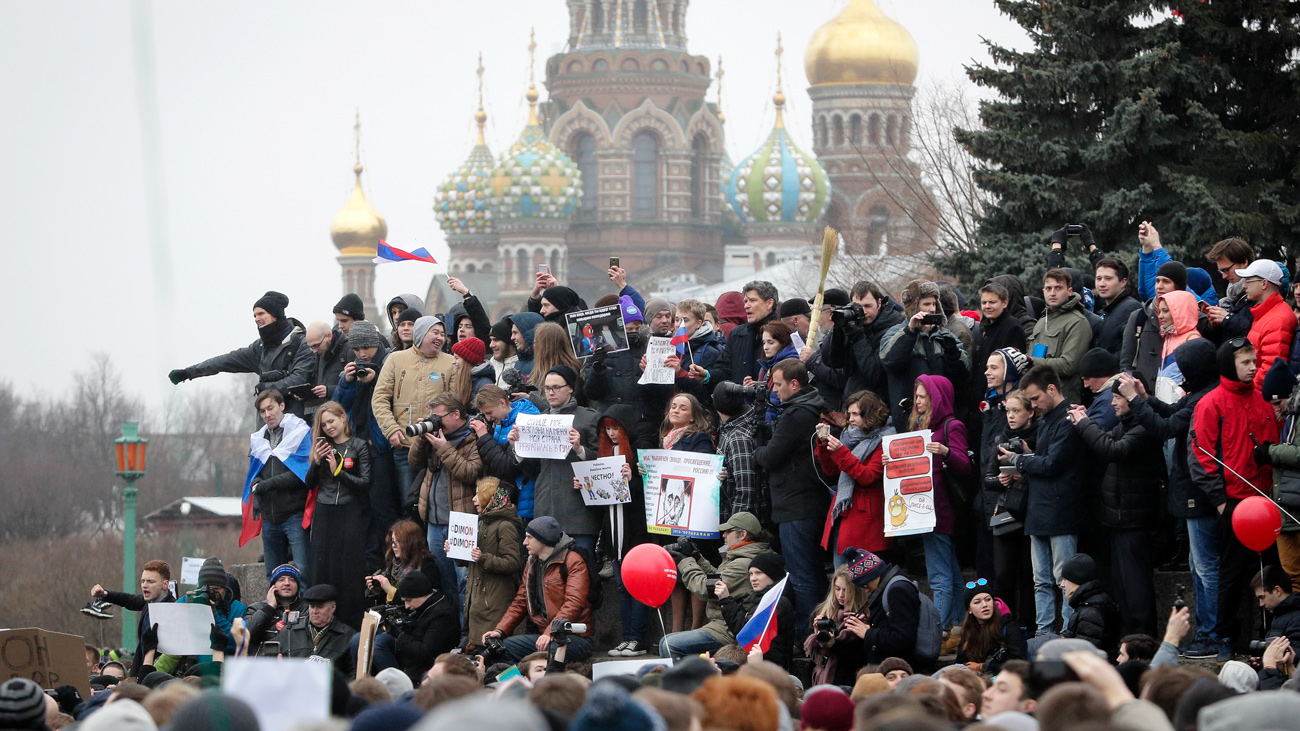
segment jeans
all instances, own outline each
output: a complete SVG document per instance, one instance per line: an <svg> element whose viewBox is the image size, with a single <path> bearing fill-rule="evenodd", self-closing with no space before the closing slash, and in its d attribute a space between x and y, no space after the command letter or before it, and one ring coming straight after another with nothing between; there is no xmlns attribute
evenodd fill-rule
<svg viewBox="0 0 1300 731"><path fill-rule="evenodd" d="M437 585L444 594L451 600L459 618L462 610L462 600L459 588L460 584L457 565L444 552L444 543L448 537L448 526L429 523L427 531L427 537L429 548L440 575ZM428 577L432 580L436 577Z"/></svg>
<svg viewBox="0 0 1300 731"><path fill-rule="evenodd" d="M289 562L290 558L304 577L309 576L307 563L309 541L307 530L302 527L303 513L300 512L277 524L264 520L262 526L262 540L266 575L269 582L275 568Z"/></svg>
<svg viewBox="0 0 1300 731"><path fill-rule="evenodd" d="M927 575L935 606L944 629L960 623L967 612L967 608L961 605L961 598L964 594L961 567L957 560L950 535L927 533L922 536Z"/></svg>
<svg viewBox="0 0 1300 731"><path fill-rule="evenodd" d="M540 635L534 634L525 634L507 637L503 640L506 654L512 663L517 663L524 657L537 651L536 642ZM582 661L590 657L592 650L592 641L589 637L571 636L564 662L573 662Z"/></svg>
<svg viewBox="0 0 1300 731"><path fill-rule="evenodd" d="M591 534L570 534L576 546L586 549L594 557L597 540L597 535Z"/></svg>
<svg viewBox="0 0 1300 731"><path fill-rule="evenodd" d="M1215 637L1214 630L1217 621L1219 553L1218 540L1215 528L1215 518L1211 516L1186 519L1189 542L1189 564L1193 577L1195 623L1197 637Z"/></svg>
<svg viewBox="0 0 1300 731"><path fill-rule="evenodd" d="M711 634L704 630L688 630L683 632L671 633L664 636L659 643L659 657L667 658L671 656L674 660L685 657L707 653L711 653L723 647L724 643L720 642Z"/></svg>
<svg viewBox="0 0 1300 731"><path fill-rule="evenodd" d="M1057 595L1063 563L1077 552L1077 535L1059 535L1055 536L1031 536L1031 559L1033 569L1037 634L1046 634L1052 632L1057 608ZM1062 629L1068 626L1073 611L1067 602L1061 602Z"/></svg>
<svg viewBox="0 0 1300 731"><path fill-rule="evenodd" d="M408 461L409 453L409 448L394 448L391 453L394 465L397 492L402 502L402 506L418 504L418 488L413 490L412 485L414 477Z"/></svg>
<svg viewBox="0 0 1300 731"><path fill-rule="evenodd" d="M828 592L828 581L823 562L823 550L820 545L825 521L818 518L783 522L778 524L781 552L785 559L790 580L789 585L794 591L797 637L807 635L809 621L818 604L823 600Z"/></svg>
<svg viewBox="0 0 1300 731"><path fill-rule="evenodd" d="M615 577L619 587L619 606L621 618L622 640L634 640L640 643L644 642L649 611L649 607L633 598L624 585L622 577L622 560L614 562L615 572Z"/></svg>
<svg viewBox="0 0 1300 731"><path fill-rule="evenodd" d="M388 668L398 668L399 664L396 654L395 637L383 632L379 632L375 635L371 657L369 675L373 676ZM353 635L349 641L349 646L354 666L359 663L359 649L360 633Z"/></svg>
<svg viewBox="0 0 1300 731"><path fill-rule="evenodd" d="M391 526L400 519L402 507L402 495L397 486L392 452L381 454L372 449L370 500L371 516L367 537L365 565L368 570L382 568L385 564L385 552L387 548L384 541Z"/></svg>

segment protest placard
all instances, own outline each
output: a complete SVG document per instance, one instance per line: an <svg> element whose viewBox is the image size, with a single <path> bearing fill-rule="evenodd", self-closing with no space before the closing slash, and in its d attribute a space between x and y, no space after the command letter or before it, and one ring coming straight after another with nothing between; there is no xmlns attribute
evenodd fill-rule
<svg viewBox="0 0 1300 731"><path fill-rule="evenodd" d="M586 506L613 505L631 502L629 480L622 475L622 467L627 464L624 456L614 456L595 460L572 463L575 477L583 486L580 491Z"/></svg>
<svg viewBox="0 0 1300 731"><path fill-rule="evenodd" d="M605 677L617 675L636 675L643 667L666 666L673 666L673 660L666 658L650 658L648 659L601 662L592 664L593 683Z"/></svg>
<svg viewBox="0 0 1300 731"><path fill-rule="evenodd" d="M193 603L160 603L149 604L149 617L151 622L158 625L158 651L170 655L211 655L210 631L214 620L211 607L205 604Z"/></svg>
<svg viewBox="0 0 1300 731"><path fill-rule="evenodd" d="M883 486L886 499L884 522L884 534L888 537L912 535L934 531L936 519L932 473L933 459L925 447L931 440L932 432L927 430L885 436L882 442L882 454L888 457L884 470Z"/></svg>
<svg viewBox="0 0 1300 731"><path fill-rule="evenodd" d="M474 514L450 511L449 515L448 536L449 549L447 553L449 558L474 562L472 551L477 546L478 526L478 516Z"/></svg>
<svg viewBox="0 0 1300 731"><path fill-rule="evenodd" d="M186 585L197 586L199 573L205 559L201 558L187 557L183 557L180 579L181 584Z"/></svg>
<svg viewBox="0 0 1300 731"><path fill-rule="evenodd" d="M665 361L669 358L677 355L676 349L671 343L671 338L651 336L649 340L645 357L646 361L646 369L637 383L644 385L651 384L671 385L675 383L675 369L664 365Z"/></svg>
<svg viewBox="0 0 1300 731"><path fill-rule="evenodd" d="M551 414L533 415L520 413L517 417L515 425L519 432L519 439L515 444L515 453L522 458L565 459L572 448L568 435L575 417L571 414Z"/></svg>
<svg viewBox="0 0 1300 731"><path fill-rule="evenodd" d="M622 311L619 305L615 304L596 308L568 313L565 317L569 338L575 355L580 359L587 357L598 351L609 353L627 350L629 346L626 334Z"/></svg>
<svg viewBox="0 0 1300 731"><path fill-rule="evenodd" d="M288 729L298 724L328 719L333 672L330 664L295 658L240 657L226 659L222 674L222 690L227 694L243 701L250 706L263 729Z"/></svg>
<svg viewBox="0 0 1300 731"><path fill-rule="evenodd" d="M90 698L90 689L84 648L85 640L80 636L49 631L37 628L0 629L0 681L16 678L27 678L50 690L69 684L77 687L83 698Z"/></svg>
<svg viewBox="0 0 1300 731"><path fill-rule="evenodd" d="M355 679L360 679L369 675L373 652L374 641L381 618L377 612L371 610L363 613L361 629L359 633L356 672Z"/></svg>
<svg viewBox="0 0 1300 731"><path fill-rule="evenodd" d="M700 538L719 538L720 481L718 477L722 464L722 455L668 450L638 450L638 462L646 469L644 483L647 531L654 534Z"/></svg>

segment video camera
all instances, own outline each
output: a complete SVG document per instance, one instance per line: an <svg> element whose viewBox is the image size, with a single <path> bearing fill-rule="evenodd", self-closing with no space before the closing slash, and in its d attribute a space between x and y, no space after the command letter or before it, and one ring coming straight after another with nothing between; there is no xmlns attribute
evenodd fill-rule
<svg viewBox="0 0 1300 731"><path fill-rule="evenodd" d="M394 605L383 605L372 610L380 615L380 628L387 633L393 635L399 634L413 624L414 620L413 615L402 606Z"/></svg>
<svg viewBox="0 0 1300 731"><path fill-rule="evenodd" d="M431 415L407 426L404 431L407 437L417 437L424 434L437 432L443 429L442 417L438 415Z"/></svg>
<svg viewBox="0 0 1300 731"><path fill-rule="evenodd" d="M552 643L557 646L567 646L570 641L570 635L577 634L581 635L588 630L588 626L584 623L573 623L563 618L557 618L552 623L550 628L551 632Z"/></svg>

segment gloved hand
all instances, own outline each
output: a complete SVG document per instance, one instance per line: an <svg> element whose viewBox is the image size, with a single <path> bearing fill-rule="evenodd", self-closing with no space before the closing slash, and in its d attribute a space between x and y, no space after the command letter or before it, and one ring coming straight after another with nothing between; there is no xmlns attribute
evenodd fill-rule
<svg viewBox="0 0 1300 731"><path fill-rule="evenodd" d="M1264 442L1254 447L1253 454L1253 459L1256 465L1266 466L1272 464L1271 457L1269 453L1269 448L1274 445L1270 442Z"/></svg>
<svg viewBox="0 0 1300 731"><path fill-rule="evenodd" d="M960 360L962 352L959 343L954 335L949 337L944 337L939 339L945 358L949 360Z"/></svg>
<svg viewBox="0 0 1300 731"><path fill-rule="evenodd" d="M210 629L210 648L215 652L225 652L229 644L229 638L226 634L217 624L213 623Z"/></svg>
<svg viewBox="0 0 1300 731"><path fill-rule="evenodd" d="M187 369L176 369L169 372L168 377L173 385L177 385L192 378Z"/></svg>
<svg viewBox="0 0 1300 731"><path fill-rule="evenodd" d="M1080 237L1083 244L1089 247L1095 246L1095 238L1089 227L1085 224L1080 224L1082 231Z"/></svg>
<svg viewBox="0 0 1300 731"><path fill-rule="evenodd" d="M151 651L156 651L158 646L158 624L156 622L144 630L140 638L141 651L146 654Z"/></svg>
<svg viewBox="0 0 1300 731"><path fill-rule="evenodd" d="M666 548L667 551L672 558L675 564L679 564L686 558L682 554L675 550L676 546L674 545Z"/></svg>
<svg viewBox="0 0 1300 731"><path fill-rule="evenodd" d="M593 372L602 373L607 370L606 360L608 356L608 351L601 349L594 352L591 356L591 363Z"/></svg>
<svg viewBox="0 0 1300 731"><path fill-rule="evenodd" d="M1053 245L1059 244L1064 252L1067 245L1067 238L1066 229L1064 226L1053 232L1050 239L1050 244Z"/></svg>
<svg viewBox="0 0 1300 731"><path fill-rule="evenodd" d="M260 383L274 382L286 379L288 372L284 370L272 370L261 373L259 379Z"/></svg>
<svg viewBox="0 0 1300 731"><path fill-rule="evenodd" d="M691 539L683 537L677 540L675 550L685 556L699 556L700 552L698 548Z"/></svg>

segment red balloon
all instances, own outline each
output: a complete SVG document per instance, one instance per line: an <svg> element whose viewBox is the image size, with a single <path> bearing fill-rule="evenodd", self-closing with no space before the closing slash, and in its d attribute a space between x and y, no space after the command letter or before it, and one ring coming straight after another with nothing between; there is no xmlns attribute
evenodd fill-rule
<svg viewBox="0 0 1300 731"><path fill-rule="evenodd" d="M677 570L675 562L666 550L657 544L647 543L635 546L625 554L621 565L623 583L630 595L642 603L652 607L659 607L667 601L677 583Z"/></svg>
<svg viewBox="0 0 1300 731"><path fill-rule="evenodd" d="M1281 515L1277 506L1269 499L1256 495L1244 499L1235 509L1232 516L1232 525L1234 533L1240 542L1249 549L1259 552L1263 551L1274 543L1281 529Z"/></svg>

